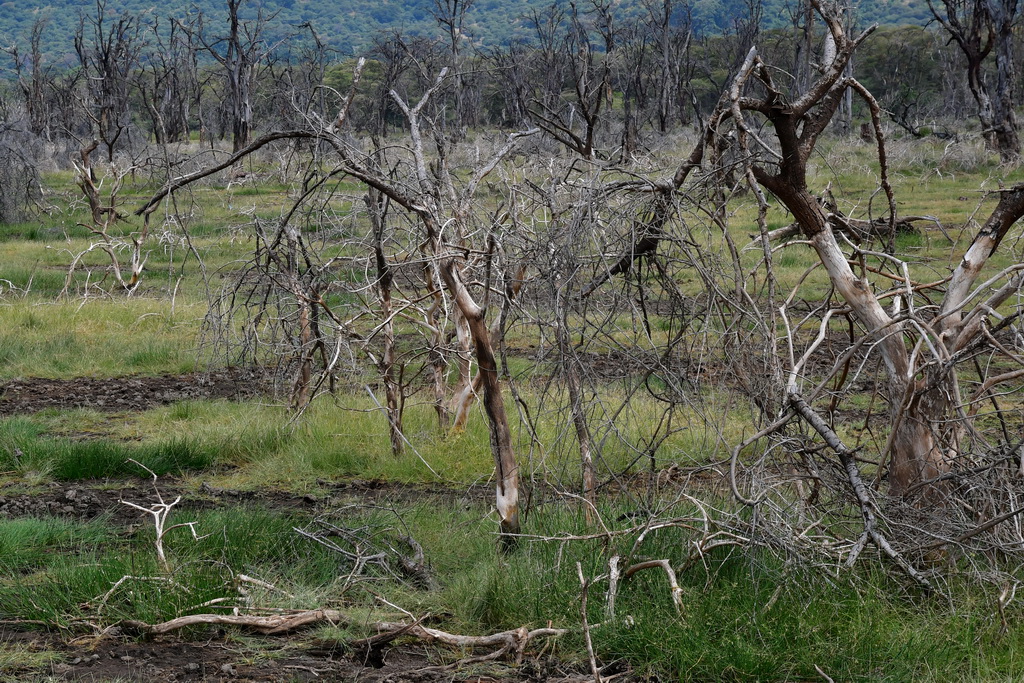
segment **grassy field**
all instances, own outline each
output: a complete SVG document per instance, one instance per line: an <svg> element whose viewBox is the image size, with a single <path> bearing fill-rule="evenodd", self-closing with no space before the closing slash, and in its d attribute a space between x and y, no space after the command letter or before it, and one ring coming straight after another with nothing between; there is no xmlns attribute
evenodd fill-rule
<svg viewBox="0 0 1024 683"><path fill-rule="evenodd" d="M223 640L240 675L300 675L302 668L273 669L303 652L329 673L324 651L358 662L352 643L372 633L363 623L414 618L452 633L479 635L526 626L564 628L564 636L533 641L524 655L532 673L503 660L466 662L472 651L398 640L385 647L417 653L412 667L456 665L444 681L592 676L587 639L606 680L619 673L627 680L1015 680L1024 668L1020 604L962 567L944 567L942 589L929 595L893 575L874 554L848 569L820 564L809 539L799 555L745 534L758 525L731 497L721 471L729 446L752 432L749 407L717 384L692 405L678 407L669 435L645 452L662 410L657 400L634 392L638 378L609 379L595 392L591 415L615 415L597 435L599 490L595 516L580 506L578 450L547 360L537 358L543 338L526 323L508 331L506 365L519 391L508 404L529 498L524 507L524 539L511 555L496 552L493 465L483 411L475 407L464 434L440 434L425 389L410 396L403 429L409 445L399 457L390 452L387 422L368 391L382 393L365 363L342 376L338 393L321 395L299 416L289 411L280 395L236 400L174 396L128 411L85 399L72 406L3 413L0 433L0 676L11 681L87 675L85 656L120 643L146 642L152 653L183 643ZM187 226L187 240L170 219L147 240L144 280L131 295L88 287L98 282L109 290L108 253L92 250L69 276L68 265L96 241L69 173L45 176L47 212L28 222L0 227L0 381L42 379L82 381L201 375L227 360L210 339L207 293L215 293L254 249L253 224L285 213L295 190L268 171L247 185L229 187L218 180L191 189L174 220ZM954 266L992 200L980 192L1024 179L1024 170L998 167L978 144L895 140L890 171L901 215L934 216L955 244L934 226L898 238L896 251L923 281ZM194 626L150 642L124 625L234 609L246 615L332 607L353 616L347 625L322 624L290 634L283 649L241 628ZM859 218L885 213L869 145L830 140L815 159L815 191L829 185L842 211ZM801 297L812 302L828 294L828 279L805 244L794 244L775 255L780 292L802 282ZM679 577L675 594L662 568L643 569L619 585L612 615L609 576L612 558L665 559ZM673 337L674 323L656 317L651 333L637 334L638 323L624 315L601 345L646 338L653 350ZM740 248L756 235L756 205L749 193L731 201L728 233ZM359 226L360 186L346 180L330 209L344 232ZM373 280L349 263L352 241L324 246L324 260L337 256L337 278L356 283ZM1019 226L989 268L994 271L1020 260ZM124 213L143 202L153 188L139 180L119 197ZM693 271L674 276L680 292L696 295L702 284ZM414 323L398 325L399 340L413 348L419 339ZM141 228L134 218L108 231L122 240ZM155 509L167 502L164 538L154 529ZM858 417L869 410L869 391L851 398ZM426 562L413 572L404 561L420 546ZM773 201L769 228L790 222ZM742 268L755 268L761 253L742 251ZM718 510L738 525L707 526ZM723 250L724 240L708 232L706 247ZM147 676L126 664L125 679ZM411 355L410 375L425 362ZM674 521L650 530L648 519ZM348 290L335 294L342 309Z"/></svg>

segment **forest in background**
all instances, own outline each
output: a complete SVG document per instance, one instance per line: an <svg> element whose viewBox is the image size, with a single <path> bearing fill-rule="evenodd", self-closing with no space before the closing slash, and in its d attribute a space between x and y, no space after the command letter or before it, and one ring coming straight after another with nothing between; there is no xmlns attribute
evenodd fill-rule
<svg viewBox="0 0 1024 683"><path fill-rule="evenodd" d="M313 24L325 44L342 56L357 56L371 49L374 36L382 32L395 32L410 36L433 36L437 29L434 0L381 0L377 2L369 0L268 0L248 4L242 15L251 20L259 11L271 18L267 36L271 42L277 42L302 32L302 25ZM37 20L45 20L48 25L42 49L50 60L73 59L72 41L80 16L94 13L95 3L91 0L70 0L65 3L41 3L30 0L10 0L0 5L0 47L26 38ZM474 47L485 49L507 46L510 42L533 39L528 17L550 5L550 0L477 0L468 11L466 33ZM145 17L150 21L172 17L178 19L201 13L218 22L226 18L225 4L216 0L154 4L148 0L111 0L105 5L112 14L125 13ZM909 0L862 0L857 3L860 21L888 26L925 25L932 19L926 4ZM749 13L747 0L700 0L693 3L690 11L695 28L703 34L712 35L732 30L736 18ZM793 0L767 0L763 14L765 28L783 28L799 7ZM622 18L642 15L645 4L642 0L626 0L615 3L615 12ZM557 3L565 10L570 3L566 0Z"/></svg>
<svg viewBox="0 0 1024 683"><path fill-rule="evenodd" d="M614 117L626 122L627 145L638 143L645 128L660 131L692 124L708 114L753 40L776 63L805 80L811 65L807 58L825 35L802 4L778 6L776 0L710 4L701 2L544 4L534 6L450 1L422 7L401 6L422 16L417 22L353 29L361 38L360 55L369 59L350 120L358 129L380 135L403 120L387 92L396 87L403 96L415 91L452 58L458 60L460 97L455 125L468 128L529 126L538 103L561 106L579 73L573 69L573 51L585 50L607 91L609 109L598 117L606 127ZM288 24L282 11L247 1L190 6L186 14L101 2L81 4L74 11L18 10L7 2L4 20L22 22L5 35L0 56L0 93L7 136L23 130L51 141L100 137L112 159L114 137L121 146L185 139L192 135L221 140L235 134L241 116L247 132L286 128L311 115L328 118L349 83L355 59L321 19ZM1020 51L1020 30L997 42L1010 46L1007 59L981 43L981 25L972 25L964 45L976 44L973 67L956 41L931 17L916 16L916 25L884 25L905 20L893 8L912 4L863 2L844 15L851 31L870 22L883 24L848 67L878 99L889 120L908 134L953 137L961 124L974 118L978 86L996 88L996 80L981 71L1012 68ZM516 27L517 35L486 35L481 18L499 16L501 28ZM1024 81L1010 77L1001 100L1020 101ZM348 16L356 27L374 13L357 7ZM849 126L855 105L860 118L867 112L851 100L840 120ZM700 19L710 12L729 21Z"/></svg>

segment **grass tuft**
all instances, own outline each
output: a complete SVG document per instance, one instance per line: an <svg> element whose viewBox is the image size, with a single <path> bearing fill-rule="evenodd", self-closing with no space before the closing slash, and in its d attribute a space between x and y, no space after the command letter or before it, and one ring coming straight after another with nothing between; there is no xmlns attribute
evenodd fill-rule
<svg viewBox="0 0 1024 683"><path fill-rule="evenodd" d="M0 675L13 677L5 680L27 680L23 677L36 672L40 673L66 658L62 653L47 649L42 649L33 644L11 641L0 641Z"/></svg>
<svg viewBox="0 0 1024 683"><path fill-rule="evenodd" d="M103 519L81 522L53 517L40 518L28 517L18 519L0 520L0 565L6 573L25 571L44 564L52 553L66 552L74 554L84 548L107 542L112 532Z"/></svg>
<svg viewBox="0 0 1024 683"><path fill-rule="evenodd" d="M179 474L207 469L216 464L218 452L213 445L182 438L153 443L132 443L104 440L77 441L61 438L48 438L42 435L42 427L26 418L12 418L0 422L0 468L24 474L28 472L43 472L59 480L72 480L138 476L145 473L132 460L142 464L157 474Z"/></svg>

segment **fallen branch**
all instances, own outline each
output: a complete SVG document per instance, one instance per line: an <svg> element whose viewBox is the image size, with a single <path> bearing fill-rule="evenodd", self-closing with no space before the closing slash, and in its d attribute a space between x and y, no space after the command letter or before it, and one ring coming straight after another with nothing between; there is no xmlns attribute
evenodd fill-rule
<svg viewBox="0 0 1024 683"><path fill-rule="evenodd" d="M888 219L884 218L869 220L848 218L833 212L829 217L834 230L849 234L858 239L868 239L886 236L890 228ZM937 219L931 216L909 216L895 220L895 229L897 234L918 234L918 229L914 223L920 221L934 223L951 242L948 233ZM768 241L775 242L802 234L801 228L798 222L770 231L766 234ZM750 234L751 242L744 247L743 251L761 246L761 235Z"/></svg>
<svg viewBox="0 0 1024 683"><path fill-rule="evenodd" d="M594 683L602 683L599 669L597 665L596 657L592 642L591 631L587 615L587 605L590 582L586 580L580 562L576 562L576 567L578 576L581 586L581 622L583 631L591 669L594 679Z"/></svg>
<svg viewBox="0 0 1024 683"><path fill-rule="evenodd" d="M240 573L235 575L235 581L239 583L246 583L273 592L278 592L290 598L294 598L295 596L288 592L281 589L270 583L254 577L249 576L245 574Z"/></svg>
<svg viewBox="0 0 1024 683"><path fill-rule="evenodd" d="M873 505L859 472L853 452L846 446L835 432L809 405L792 386L788 391L788 401L797 413L817 432L836 453L847 475L848 480L859 504L864 525L864 535L857 543L846 565L851 565L866 541L871 540L879 550L889 557L909 576L926 589L932 589L930 582L890 545L887 540L877 529Z"/></svg>
<svg viewBox="0 0 1024 683"><path fill-rule="evenodd" d="M253 630L264 635L281 634L324 622L349 626L360 626L365 623L338 610L328 609L317 609L288 614L266 615L198 614L185 616L154 624L133 620L122 621L119 625L124 630L151 636L167 634L183 628L204 625L234 626ZM513 653L518 662L530 641L539 637L556 637L566 634L568 629L550 628L541 628L530 630L524 627L484 636L470 636L455 634L423 626L420 619L411 623L399 622L376 622L366 625L380 636L400 635L411 637L424 642L439 643L459 648L499 648L502 653Z"/></svg>
<svg viewBox="0 0 1024 683"><path fill-rule="evenodd" d="M163 635L187 627L201 625L214 625L235 626L251 629L264 635L271 635L293 631L307 626L324 622L349 625L353 622L347 616L336 610L310 610L299 613L263 616L253 615L215 614L199 614L183 616L160 623L152 624L134 620L126 620L119 623L122 629L148 635Z"/></svg>
<svg viewBox="0 0 1024 683"><path fill-rule="evenodd" d="M171 179L143 205L134 211L135 216L147 216L155 210L166 196L187 185L233 165L241 159L273 141L284 139L311 138L315 135L308 131L297 130L295 131L278 131L272 132L252 142L220 163L214 165L186 175Z"/></svg>

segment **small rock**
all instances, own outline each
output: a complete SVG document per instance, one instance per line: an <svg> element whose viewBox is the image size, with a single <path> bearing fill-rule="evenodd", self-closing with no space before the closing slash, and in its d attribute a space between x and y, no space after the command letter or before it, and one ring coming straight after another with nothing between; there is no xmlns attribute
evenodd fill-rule
<svg viewBox="0 0 1024 683"><path fill-rule="evenodd" d="M200 669L200 665L195 662L189 662L185 667L186 672L198 672Z"/></svg>
<svg viewBox="0 0 1024 683"><path fill-rule="evenodd" d="M80 664L83 660L81 657L77 657L70 661L71 666L72 665L76 665Z"/></svg>
<svg viewBox="0 0 1024 683"><path fill-rule="evenodd" d="M225 664L220 667L221 672L228 675L236 675L237 672L235 668L232 664Z"/></svg>
<svg viewBox="0 0 1024 683"><path fill-rule="evenodd" d="M77 498L78 494L77 490L72 488L67 490L64 495L65 495L65 499L69 501L73 501Z"/></svg>
<svg viewBox="0 0 1024 683"><path fill-rule="evenodd" d="M75 510L73 506L69 505L65 505L62 509L62 513L70 514L74 513Z"/></svg>

